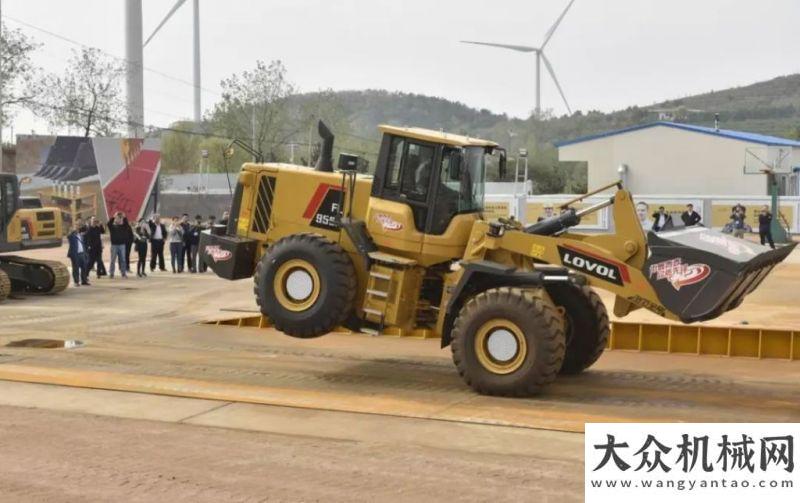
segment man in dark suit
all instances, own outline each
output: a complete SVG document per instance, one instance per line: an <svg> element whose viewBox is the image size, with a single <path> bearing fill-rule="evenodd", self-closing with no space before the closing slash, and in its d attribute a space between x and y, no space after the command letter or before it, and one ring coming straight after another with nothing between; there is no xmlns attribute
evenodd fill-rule
<svg viewBox="0 0 800 503"><path fill-rule="evenodd" d="M652 231L657 232L669 229L673 227L673 223L672 216L665 211L665 207L660 206L657 212L652 215L653 221Z"/></svg>
<svg viewBox="0 0 800 503"><path fill-rule="evenodd" d="M85 239L86 245L88 249L88 271L94 268L98 279L107 274L105 268L102 256L103 249L102 234L105 234L105 228L101 222L95 217L90 217L89 224L86 232Z"/></svg>
<svg viewBox="0 0 800 503"><path fill-rule="evenodd" d="M75 286L89 285L88 278L88 260L87 247L85 243L85 234L86 228L81 220L77 218L72 231L68 236L69 247L67 256L70 258L72 267L72 274Z"/></svg>
<svg viewBox="0 0 800 503"><path fill-rule="evenodd" d="M772 214L768 206L764 205L761 210L758 217L759 227L759 233L761 245L765 245L768 241L770 248L775 249L775 246L771 231L771 226L773 218Z"/></svg>
<svg viewBox="0 0 800 503"><path fill-rule="evenodd" d="M191 272L195 272L191 254L191 225L189 221L189 215L185 213L181 216L180 224L179 224L182 230L182 251L178 263L178 272L181 273L184 271L184 264L186 265L186 269Z"/></svg>
<svg viewBox="0 0 800 503"><path fill-rule="evenodd" d="M158 261L158 266L160 271L166 271L164 257L164 244L167 234L166 226L162 223L159 214L154 214L152 218L149 222L150 230L151 253L150 268L152 273L156 267L156 261Z"/></svg>
<svg viewBox="0 0 800 503"><path fill-rule="evenodd" d="M681 214L681 219L686 227L694 226L701 222L702 218L695 210L694 212L693 204L686 204L686 211Z"/></svg>

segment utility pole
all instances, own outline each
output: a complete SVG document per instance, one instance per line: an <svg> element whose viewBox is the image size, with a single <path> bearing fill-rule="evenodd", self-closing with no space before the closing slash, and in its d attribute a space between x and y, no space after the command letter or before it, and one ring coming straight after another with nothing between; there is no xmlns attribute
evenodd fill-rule
<svg viewBox="0 0 800 503"><path fill-rule="evenodd" d="M128 136L135 138L143 137L144 112L143 105L143 55L142 32L142 0L126 0L125 8L126 58L127 119L128 123Z"/></svg>
<svg viewBox="0 0 800 503"><path fill-rule="evenodd" d="M254 151L259 151L259 149L256 145L256 120L255 105L253 102L251 110L251 145ZM257 158L253 154L253 162L256 162Z"/></svg>
<svg viewBox="0 0 800 503"><path fill-rule="evenodd" d="M199 0L193 0L193 57L194 61L193 68L194 100L194 115L195 127L199 129L201 120L201 85L200 62L200 35Z"/></svg>

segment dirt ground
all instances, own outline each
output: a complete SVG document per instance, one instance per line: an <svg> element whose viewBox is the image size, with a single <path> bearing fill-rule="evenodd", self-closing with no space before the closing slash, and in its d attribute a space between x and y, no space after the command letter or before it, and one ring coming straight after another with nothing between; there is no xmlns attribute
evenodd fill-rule
<svg viewBox="0 0 800 503"><path fill-rule="evenodd" d="M480 454L459 451L260 433L29 409L0 407L4 427L0 432L0 500L18 502L177 501L446 501L457 495L459 501L524 501L535 495L539 501L580 501L582 481L569 475L580 469L577 463L521 456Z"/></svg>
<svg viewBox="0 0 800 503"><path fill-rule="evenodd" d="M226 282L210 275L156 273L145 279L94 280L91 287L70 288L61 295L12 299L0 304L0 496L0 501L411 501L465 500L470 501L580 501L583 494L583 424L600 421L800 421L800 362L608 351L588 373L559 380L538 398L515 400L478 396L463 385L438 341L336 334L305 341L286 337L271 329L242 329L204 325L200 321L254 312L250 281ZM726 315L729 323L800 328L797 286L800 276L800 254L794 252L739 309ZM9 342L26 338L80 339L85 345L68 351L6 347ZM64 249L32 251L33 256L63 259ZM641 320L656 321L656 317L637 312Z"/></svg>

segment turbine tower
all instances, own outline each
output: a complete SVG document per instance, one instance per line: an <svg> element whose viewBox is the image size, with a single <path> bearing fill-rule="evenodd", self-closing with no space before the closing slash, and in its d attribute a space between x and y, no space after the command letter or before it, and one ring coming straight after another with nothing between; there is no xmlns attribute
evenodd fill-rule
<svg viewBox="0 0 800 503"><path fill-rule="evenodd" d="M534 53L536 57L535 64L535 93L536 97L535 114L537 117L541 117L541 64L544 64L561 96L567 110L571 115L571 110L564 93L559 83L552 65L543 51L575 0L570 0L565 9L546 33L542 43L539 47L506 44L472 41L460 41L463 43L481 45L501 48L526 53Z"/></svg>
<svg viewBox="0 0 800 503"><path fill-rule="evenodd" d="M128 137L139 138L143 136L143 121L144 117L143 102L143 65L142 30L142 0L126 0L125 9L125 17L126 37L125 41L126 59L126 102L128 129Z"/></svg>
<svg viewBox="0 0 800 503"><path fill-rule="evenodd" d="M178 0L147 39L142 44L142 0L126 0L125 22L126 26L126 52L127 66L126 79L129 134L132 137L143 137L144 112L143 107L143 49L181 6L187 1ZM199 0L193 0L193 51L194 123L199 126L202 112L201 101L200 53L199 20Z"/></svg>

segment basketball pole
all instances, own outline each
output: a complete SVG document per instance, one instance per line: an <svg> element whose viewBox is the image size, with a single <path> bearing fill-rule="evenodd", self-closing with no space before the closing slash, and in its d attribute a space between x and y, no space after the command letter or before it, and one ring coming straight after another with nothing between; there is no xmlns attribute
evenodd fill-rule
<svg viewBox="0 0 800 503"><path fill-rule="evenodd" d="M791 242L791 238L781 222L780 211L779 185L776 178L774 171L767 169L766 173L770 190L771 202L771 210L773 217L771 223L771 232L774 242L783 244Z"/></svg>

